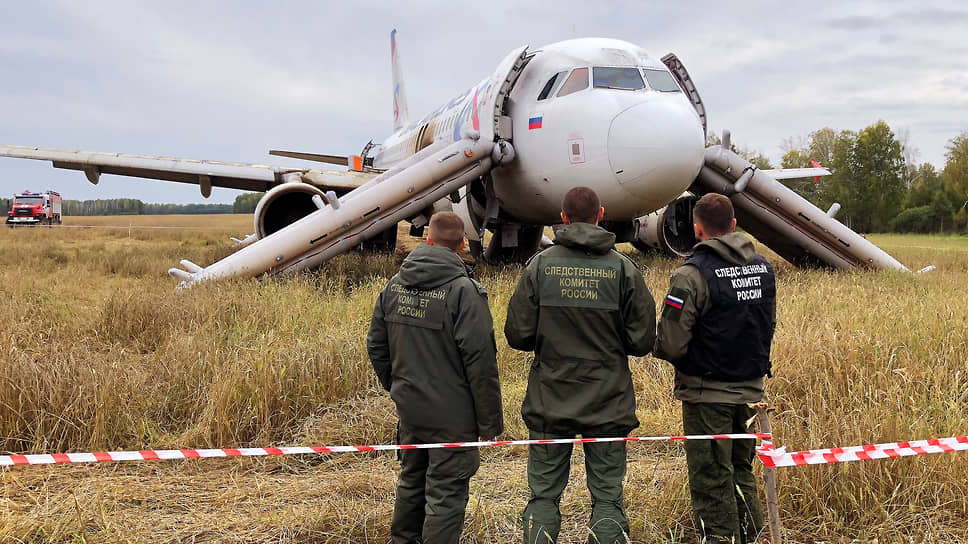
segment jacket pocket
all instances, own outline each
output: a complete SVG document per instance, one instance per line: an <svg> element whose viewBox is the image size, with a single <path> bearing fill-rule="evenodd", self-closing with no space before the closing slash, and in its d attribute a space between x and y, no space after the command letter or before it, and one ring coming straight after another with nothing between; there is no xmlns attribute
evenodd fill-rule
<svg viewBox="0 0 968 544"><path fill-rule="evenodd" d="M546 385L551 385L557 383L564 388L580 384L586 384L606 381L610 372L604 360L574 357L566 359L562 359L554 361L542 361L540 373Z"/></svg>

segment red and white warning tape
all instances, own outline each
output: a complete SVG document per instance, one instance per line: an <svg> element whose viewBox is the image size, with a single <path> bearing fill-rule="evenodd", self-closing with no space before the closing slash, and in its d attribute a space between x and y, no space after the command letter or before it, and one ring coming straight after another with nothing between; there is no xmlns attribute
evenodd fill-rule
<svg viewBox="0 0 968 544"><path fill-rule="evenodd" d="M0 455L0 466L128 461L209 458L341 453L469 447L589 443L606 442L628 442L725 439L770 439L771 435L762 433L739 433L734 434L677 436L585 438L469 442L424 444L292 447L268 448L153 450L108 452L13 455Z"/></svg>
<svg viewBox="0 0 968 544"><path fill-rule="evenodd" d="M782 448L774 449L769 433L736 433L708 435L548 439L415 444L246 448L119 451L110 452L9 455L0 455L0 466L159 460L316 454L323 454L446 448L598 443L605 442L626 442L743 439L761 439L763 443L756 449L758 458L766 467L784 467L882 459L958 451L968 451L968 436L834 448L789 452Z"/></svg>
<svg viewBox="0 0 968 544"><path fill-rule="evenodd" d="M784 448L774 449L771 442L764 440L761 446L757 448L757 456L767 467L781 467L836 463L880 459L968 450L968 436L878 444L838 448L819 449L796 452L786 452Z"/></svg>

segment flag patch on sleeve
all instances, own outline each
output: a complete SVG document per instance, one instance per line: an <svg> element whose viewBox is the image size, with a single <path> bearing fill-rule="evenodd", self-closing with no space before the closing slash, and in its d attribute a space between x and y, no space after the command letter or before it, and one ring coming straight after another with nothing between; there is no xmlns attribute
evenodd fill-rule
<svg viewBox="0 0 968 544"><path fill-rule="evenodd" d="M662 318L674 321L678 321L684 306L690 295L690 291L676 287L673 287L669 292L664 301L663 305Z"/></svg>
<svg viewBox="0 0 968 544"><path fill-rule="evenodd" d="M676 297L671 294L668 294L665 300L665 303L673 308L681 310L684 303L683 299Z"/></svg>

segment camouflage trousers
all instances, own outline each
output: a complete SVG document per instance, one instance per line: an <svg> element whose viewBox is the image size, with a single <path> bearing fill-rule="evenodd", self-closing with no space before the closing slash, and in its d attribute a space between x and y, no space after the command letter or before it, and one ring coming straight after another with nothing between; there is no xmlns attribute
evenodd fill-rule
<svg viewBox="0 0 968 544"><path fill-rule="evenodd" d="M399 450L401 467L391 528L391 544L458 544L463 527L465 510L469 497L469 480L478 470L480 461L479 452L476 448L457 448L453 449L433 449ZM423 436L401 425L398 430L398 443L406 444L436 442L432 436Z"/></svg>
<svg viewBox="0 0 968 544"><path fill-rule="evenodd" d="M626 544L629 527L624 509L622 484L626 473L626 442L611 442L607 443L587 443L582 445L584 451L587 483L592 499L592 512L590 521L588 542L596 544ZM571 444L533 445L529 447L528 466L528 481L531 497L522 515L525 544L554 544L557 540L561 524L560 501L569 478L572 448ZM530 439L573 438L575 435L550 434L531 430ZM586 437L595 437L592 433L582 434Z"/></svg>
<svg viewBox="0 0 968 544"><path fill-rule="evenodd" d="M756 483L752 468L755 450L755 439L743 440L688 440L685 445L686 450L690 492L697 530L706 542L728 542L743 543L754 542L763 526L762 507L758 497ZM720 434L749 432L746 423L755 413L747 405L683 402L682 406L684 434Z"/></svg>

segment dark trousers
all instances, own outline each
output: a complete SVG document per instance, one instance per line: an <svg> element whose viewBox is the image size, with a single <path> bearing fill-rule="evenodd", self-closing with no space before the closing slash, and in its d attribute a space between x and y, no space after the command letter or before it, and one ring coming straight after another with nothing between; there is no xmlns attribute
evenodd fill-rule
<svg viewBox="0 0 968 544"><path fill-rule="evenodd" d="M391 528L391 543L396 544L458 544L463 526L465 509L469 496L469 480L478 471L480 460L477 448L400 450L399 456L401 467ZM401 444L425 443L431 440L421 440L419 434L401 425L398 434Z"/></svg>
<svg viewBox="0 0 968 544"><path fill-rule="evenodd" d="M697 530L711 542L722 541L740 543L753 542L763 526L763 517L752 467L755 451L755 439L741 440L689 440L685 443L690 491ZM749 432L745 422L753 416L753 410L746 405L682 402L684 434L721 434Z"/></svg>
<svg viewBox="0 0 968 544"><path fill-rule="evenodd" d="M583 444L585 460L587 483L592 499L592 510L588 542L598 544L625 543L629 528L624 508L622 483L626 473L626 442L621 442ZM572 444L556 445L533 445L529 447L528 466L528 481L531 497L522 515L525 544L547 544L556 542L561 524L561 516L559 506L562 494L568 482L572 449ZM530 439L571 438L575 435L550 434L530 431Z"/></svg>

